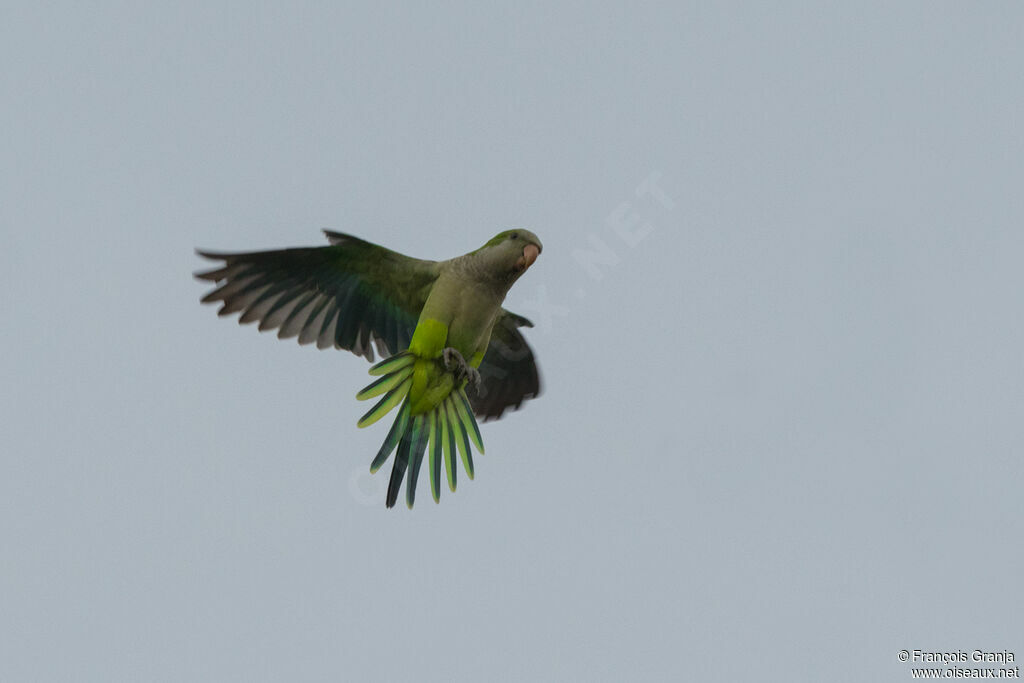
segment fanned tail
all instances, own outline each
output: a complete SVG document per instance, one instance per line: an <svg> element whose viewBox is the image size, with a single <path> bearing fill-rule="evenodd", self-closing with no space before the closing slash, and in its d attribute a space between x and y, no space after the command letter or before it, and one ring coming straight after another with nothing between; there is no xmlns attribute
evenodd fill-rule
<svg viewBox="0 0 1024 683"><path fill-rule="evenodd" d="M434 501L439 503L442 466L450 489L454 493L457 484L456 451L469 478L474 478L472 447L483 455L485 447L464 387L455 388L430 411L412 416L409 397L416 356L404 351L371 367L370 374L380 377L357 394L359 401L384 395L357 423L360 428L374 423L400 404L400 409L380 449L371 463L371 473L377 472L397 448L386 499L387 508L393 507L397 501L403 478L406 479L406 503L411 510L415 500L415 490L424 455L427 454L431 491Z"/></svg>

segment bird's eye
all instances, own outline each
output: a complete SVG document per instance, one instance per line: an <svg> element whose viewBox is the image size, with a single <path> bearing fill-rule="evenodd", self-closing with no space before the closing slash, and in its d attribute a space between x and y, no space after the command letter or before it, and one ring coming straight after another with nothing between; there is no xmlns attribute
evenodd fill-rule
<svg viewBox="0 0 1024 683"><path fill-rule="evenodd" d="M514 232L512 233L511 233L509 237L513 240L518 239L518 233Z"/></svg>

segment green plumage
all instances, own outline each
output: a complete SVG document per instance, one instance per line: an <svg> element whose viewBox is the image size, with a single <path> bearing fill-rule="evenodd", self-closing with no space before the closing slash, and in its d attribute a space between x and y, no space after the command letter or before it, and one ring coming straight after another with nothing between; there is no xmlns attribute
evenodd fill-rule
<svg viewBox="0 0 1024 683"><path fill-rule="evenodd" d="M412 365L416 358L406 351L397 354L378 363L372 367L368 372L371 376L379 376L391 373Z"/></svg>
<svg viewBox="0 0 1024 683"><path fill-rule="evenodd" d="M406 504L411 509L414 505L416 486L423 458L429 435L427 424L428 420L426 415L417 415L413 421L409 437L411 442L410 457L410 464L406 486ZM395 504L392 499L389 504Z"/></svg>
<svg viewBox="0 0 1024 683"><path fill-rule="evenodd" d="M454 441L468 477L472 480L475 474L470 443L463 421L459 416L453 400L450 398L445 401L444 407L447 416L449 427L454 437Z"/></svg>
<svg viewBox="0 0 1024 683"><path fill-rule="evenodd" d="M482 441L482 437L466 396L463 391L458 391L452 401L455 405L457 409L462 423L468 436L481 454L484 454L484 449Z"/></svg>
<svg viewBox="0 0 1024 683"><path fill-rule="evenodd" d="M436 412L432 412L428 414L429 431L430 437L428 448L429 450L429 458L431 493L435 502L439 502L440 498L440 474L442 457L441 427L442 421Z"/></svg>
<svg viewBox="0 0 1024 683"><path fill-rule="evenodd" d="M356 396L357 400L366 400L377 396L391 390L413 374L413 368L409 366L404 366L394 372L387 375L372 383L361 391Z"/></svg>
<svg viewBox="0 0 1024 683"><path fill-rule="evenodd" d="M371 473L375 473L386 461L406 431L409 418L409 405L407 400L403 405L380 449L371 463L370 469Z"/></svg>
<svg viewBox="0 0 1024 683"><path fill-rule="evenodd" d="M371 425L400 403L408 394L413 382L412 378L407 375L405 379L399 384L386 393L383 398L360 419L357 424L358 427L365 427ZM363 393L371 389L372 386L365 389Z"/></svg>
<svg viewBox="0 0 1024 683"><path fill-rule="evenodd" d="M457 483L456 461L454 457L456 448L455 443L455 433L450 424L446 408L442 405L442 411L439 415L439 422L441 426L441 435L443 459L449 488L453 493L456 489Z"/></svg>

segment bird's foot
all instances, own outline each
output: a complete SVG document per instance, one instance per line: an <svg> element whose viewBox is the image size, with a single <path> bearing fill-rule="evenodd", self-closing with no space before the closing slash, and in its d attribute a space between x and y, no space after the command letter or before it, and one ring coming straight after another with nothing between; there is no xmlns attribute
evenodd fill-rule
<svg viewBox="0 0 1024 683"><path fill-rule="evenodd" d="M482 378L478 370L471 366L467 366L466 371L466 376L468 380L468 383L472 384L475 390L480 391Z"/></svg>
<svg viewBox="0 0 1024 683"><path fill-rule="evenodd" d="M454 372L456 384L461 383L464 379L473 384L476 389L480 389L481 377L477 369L466 362L464 358L458 350L452 347L448 347L443 350L442 357L445 368L449 371Z"/></svg>

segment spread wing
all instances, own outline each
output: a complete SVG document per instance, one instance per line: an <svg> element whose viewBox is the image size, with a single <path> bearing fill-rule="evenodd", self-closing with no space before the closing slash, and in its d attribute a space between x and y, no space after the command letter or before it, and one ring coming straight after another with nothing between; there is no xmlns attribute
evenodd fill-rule
<svg viewBox="0 0 1024 683"><path fill-rule="evenodd" d="M487 350L478 369L481 376L481 386L478 392L470 383L465 388L474 413L485 421L500 418L507 408L518 409L523 401L538 396L540 392L540 378L533 352L518 328L534 326L526 318L503 309L494 325Z"/></svg>
<svg viewBox="0 0 1024 683"><path fill-rule="evenodd" d="M372 342L384 358L407 348L425 300L439 272L437 262L411 258L350 235L325 231L331 246L242 253L220 253L197 251L202 257L223 262L220 268L195 274L197 278L217 283L217 287L201 299L203 303L223 302L218 315L240 314L239 323L258 322L259 331L278 329L278 338L297 337L300 344L316 343L320 349L332 346L350 351L373 362Z"/></svg>

